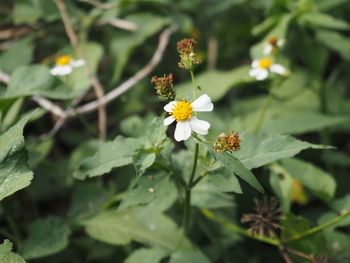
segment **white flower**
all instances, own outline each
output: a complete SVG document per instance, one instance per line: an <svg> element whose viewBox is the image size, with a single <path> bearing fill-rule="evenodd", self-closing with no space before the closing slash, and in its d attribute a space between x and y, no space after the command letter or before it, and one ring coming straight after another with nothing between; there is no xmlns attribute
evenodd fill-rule
<svg viewBox="0 0 350 263"><path fill-rule="evenodd" d="M187 140L191 135L192 131L197 133L201 135L207 135L210 125L207 121L200 120L192 114L195 112L208 112L213 110L213 104L210 98L207 94L202 95L194 101L187 102L184 98L182 101L172 101L165 105L164 110L171 115L164 120L164 125L167 126L174 122L176 120L177 122L174 136L176 141Z"/></svg>
<svg viewBox="0 0 350 263"><path fill-rule="evenodd" d="M81 60L73 60L71 56L67 55L63 55L65 56L60 56L60 57L56 59L56 66L51 69L50 72L53 75L61 75L61 76L70 74L72 72L73 68L83 66L85 63L85 61L80 59Z"/></svg>
<svg viewBox="0 0 350 263"><path fill-rule="evenodd" d="M285 41L282 39L278 39L274 37L270 37L263 50L263 54L265 55L269 55L275 50L280 48L284 45Z"/></svg>
<svg viewBox="0 0 350 263"><path fill-rule="evenodd" d="M252 68L249 73L250 76L256 78L256 80L263 80L267 78L270 72L275 73L281 75L285 75L287 71L286 70L282 65L278 64L274 64L272 59L268 57L267 58L263 58L258 60L254 60L251 64Z"/></svg>

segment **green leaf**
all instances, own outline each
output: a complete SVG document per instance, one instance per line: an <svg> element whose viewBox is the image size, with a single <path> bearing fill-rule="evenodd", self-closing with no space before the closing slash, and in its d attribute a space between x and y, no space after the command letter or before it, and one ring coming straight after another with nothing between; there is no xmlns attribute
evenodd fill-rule
<svg viewBox="0 0 350 263"><path fill-rule="evenodd" d="M54 216L48 217L36 220L30 224L30 232L28 238L25 240L20 248L21 253L25 259L30 259L43 257L54 254L64 249L68 244L68 237L70 234L70 230L62 218Z"/></svg>
<svg viewBox="0 0 350 263"><path fill-rule="evenodd" d="M312 144L307 142L298 140L290 136L286 135L276 135L278 134L264 136L262 135L250 135L246 133L240 134L241 138L241 149L238 151L231 154L241 162L243 165L249 169L256 168L278 160L291 157L306 149L327 149L326 146Z"/></svg>
<svg viewBox="0 0 350 263"><path fill-rule="evenodd" d="M1 124L1 132L5 131L6 130L11 126L12 126L17 118L20 111L22 107L24 100L22 97L14 101L14 102L8 110L4 116L4 117Z"/></svg>
<svg viewBox="0 0 350 263"><path fill-rule="evenodd" d="M163 27L170 22L168 18L144 13L137 14L133 14L125 17L125 19L136 24L138 28L138 30L134 32L121 32L114 37L110 43L110 49L116 61L113 74L112 81L115 82L119 80L122 73L124 67L128 61L131 55L135 48L139 46L149 37L153 35L159 31Z"/></svg>
<svg viewBox="0 0 350 263"><path fill-rule="evenodd" d="M214 101L221 100L219 99L223 98L230 88L237 86L241 84L249 83L253 81L249 76L250 66L242 66L229 71L219 71L215 70L207 71L203 73L196 75L196 81L197 85L201 87L201 93L205 93ZM187 82L179 85L175 87L178 99L187 98L192 98L192 82Z"/></svg>
<svg viewBox="0 0 350 263"><path fill-rule="evenodd" d="M291 201L292 195L293 179L289 174L288 172L284 170L281 166L276 163L270 165L271 174L270 175L269 181L273 191L279 199L282 209L283 207L283 212L286 213L290 211Z"/></svg>
<svg viewBox="0 0 350 263"><path fill-rule="evenodd" d="M242 189L241 188L238 180L234 174L225 169L221 169L210 172L209 172L208 176L209 182L213 185L220 191L225 192L229 192L242 193Z"/></svg>
<svg viewBox="0 0 350 263"><path fill-rule="evenodd" d="M215 159L221 162L222 166L230 172L235 174L242 178L245 181L256 189L261 192L265 192L264 191L262 187L253 174L243 165L241 161L240 161L231 153L226 152L222 153L215 152L210 146L209 148Z"/></svg>
<svg viewBox="0 0 350 263"><path fill-rule="evenodd" d="M33 139L28 142L26 147L28 151L29 158L28 162L32 168L36 167L39 163L45 159L51 150L53 145L53 141L51 137L47 139L38 141L38 140Z"/></svg>
<svg viewBox="0 0 350 263"><path fill-rule="evenodd" d="M158 211L163 211L167 209L174 203L178 196L176 187L174 183L170 180L170 176L161 172L155 173L157 174L148 173L138 179L132 189L127 192L125 197L122 201L118 209L124 209L131 206L142 205L148 204Z"/></svg>
<svg viewBox="0 0 350 263"><path fill-rule="evenodd" d="M33 172L29 168L27 161L27 154L25 148L23 133L23 128L30 118L30 115L25 116L17 124L12 127L7 131L0 136L0 200L28 186L33 178Z"/></svg>
<svg viewBox="0 0 350 263"><path fill-rule="evenodd" d="M350 60L350 38L346 37L342 35L337 32L328 30L318 30L316 33L316 38L327 47L337 52L346 60Z"/></svg>
<svg viewBox="0 0 350 263"><path fill-rule="evenodd" d="M334 179L331 175L319 168L310 163L300 160L292 158L293 159L286 159L281 161L281 164L288 173L294 178L299 180L315 194L324 200L328 200L332 199L335 193L336 187L336 183Z"/></svg>
<svg viewBox="0 0 350 263"><path fill-rule="evenodd" d="M84 225L87 233L93 238L109 244L120 245L124 245L128 244L133 240L146 245L160 247L171 251L175 249L180 238L181 238L180 233L173 221L164 215L153 211L145 207L131 207L118 211L115 210L103 212L85 222Z"/></svg>
<svg viewBox="0 0 350 263"><path fill-rule="evenodd" d="M220 192L219 190L210 183L209 183L207 179L204 179L194 187L192 191L191 204L200 208L206 208L210 209L221 208L233 207L234 203L233 196L225 193ZM232 176L235 177L234 176L231 171Z"/></svg>
<svg viewBox="0 0 350 263"><path fill-rule="evenodd" d="M101 208L107 199L106 189L102 186L95 183L86 183L77 186L74 190L72 198L71 205L68 211L67 217L77 222L80 222L96 214Z"/></svg>
<svg viewBox="0 0 350 263"><path fill-rule="evenodd" d="M319 27L331 29L340 30L346 30L350 29L350 25L345 21L323 13L307 13L301 17L301 20L307 24Z"/></svg>
<svg viewBox="0 0 350 263"><path fill-rule="evenodd" d="M0 59L0 69L5 72L10 74L11 73L19 67L22 66L26 65L30 63L32 59L34 47L33 43L33 38L31 37L27 37L17 41L6 51L1 54Z"/></svg>
<svg viewBox="0 0 350 263"><path fill-rule="evenodd" d="M169 263L187 263L191 262L200 263L210 263L210 262L207 257L202 254L202 253L198 251L188 250L179 250L172 254Z"/></svg>
<svg viewBox="0 0 350 263"><path fill-rule="evenodd" d="M76 93L80 93L90 88L91 84L90 78L87 75L86 71L85 66L80 67L75 67L71 74L61 77L62 81ZM100 62L103 55L103 48L100 44L93 42L89 42L82 45L81 48L86 60L85 62L89 67L89 69L93 75L96 73ZM65 49L60 52L62 54L75 54L74 50L70 47Z"/></svg>
<svg viewBox="0 0 350 263"><path fill-rule="evenodd" d="M14 7L12 15L13 16L13 20L15 25L24 24L31 24L35 22L40 18L41 14L28 0L27 2L17 2Z"/></svg>
<svg viewBox="0 0 350 263"><path fill-rule="evenodd" d="M111 171L113 168L120 167L133 163L133 157L142 146L140 140L132 138L125 138L121 136L117 136L113 141L104 143L93 156L87 158L82 161L77 169L74 173L73 176L78 179L84 179L88 177L93 177L102 175Z"/></svg>
<svg viewBox="0 0 350 263"><path fill-rule="evenodd" d="M141 263L139 262L146 263L159 263L162 259L168 255L168 251L158 247L153 247L155 248L142 248L134 251L123 263Z"/></svg>
<svg viewBox="0 0 350 263"><path fill-rule="evenodd" d="M69 88L57 78L51 75L49 69L42 65L32 65L30 66L23 66L16 69L12 75L10 82L4 94L3 93L3 98L9 98L25 96L41 95L49 98L58 99L68 99L73 97L79 94L78 92L74 91Z"/></svg>
<svg viewBox="0 0 350 263"><path fill-rule="evenodd" d="M25 262L22 257L15 253L11 252L13 246L11 242L8 240L4 240L2 244L0 244L0 262L5 263L25 263Z"/></svg>

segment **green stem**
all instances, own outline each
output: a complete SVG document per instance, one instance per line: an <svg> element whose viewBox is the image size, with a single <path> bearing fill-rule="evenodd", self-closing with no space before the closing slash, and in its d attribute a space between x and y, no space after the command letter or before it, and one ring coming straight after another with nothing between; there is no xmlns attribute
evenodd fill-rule
<svg viewBox="0 0 350 263"><path fill-rule="evenodd" d="M197 99L196 98L196 89L197 89L194 75L193 70L190 70L191 80L192 80L193 96L193 100Z"/></svg>
<svg viewBox="0 0 350 263"><path fill-rule="evenodd" d="M269 93L268 97L267 97L264 105L260 113L260 115L255 128L253 131L253 134L257 134L259 131L264 120L266 113L272 102L273 96L273 95L270 89Z"/></svg>
<svg viewBox="0 0 350 263"><path fill-rule="evenodd" d="M328 222L317 227L312 228L306 231L295 235L286 239L282 240L282 243L287 243L298 240L305 237L320 231L333 225L337 223L346 217L350 215L350 210L343 213L334 219Z"/></svg>
<svg viewBox="0 0 350 263"><path fill-rule="evenodd" d="M184 206L183 225L185 234L187 235L189 231L190 216L191 212L190 210L191 208L191 193L193 181L195 174L197 166L198 157L199 149L199 145L197 142L195 145L195 150L193 163L192 170L187 186L185 189L185 201Z"/></svg>

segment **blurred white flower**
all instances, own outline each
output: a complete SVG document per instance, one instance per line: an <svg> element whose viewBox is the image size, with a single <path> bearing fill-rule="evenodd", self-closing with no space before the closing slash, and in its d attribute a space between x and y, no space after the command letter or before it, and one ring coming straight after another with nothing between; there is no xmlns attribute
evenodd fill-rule
<svg viewBox="0 0 350 263"><path fill-rule="evenodd" d="M285 75L287 71L286 70L282 65L278 64L274 64L272 58L267 57L258 60L254 60L251 65L252 68L249 73L250 76L256 78L256 80L262 80L266 79L269 75L270 72L275 73L281 75Z"/></svg>
<svg viewBox="0 0 350 263"><path fill-rule="evenodd" d="M273 51L278 49L282 47L284 45L285 41L282 39L278 39L275 37L270 37L263 50L263 54L266 55L270 55Z"/></svg>
<svg viewBox="0 0 350 263"><path fill-rule="evenodd" d="M188 101L188 102L184 99L181 101L172 101L165 105L164 110L172 115L164 119L164 125L167 126L174 122L176 120L177 122L174 136L176 141L187 140L191 135L192 131L201 135L207 135L210 125L207 121L200 120L195 116L193 116L193 112L207 112L212 111L214 106L210 98L207 94L202 95L194 101Z"/></svg>
<svg viewBox="0 0 350 263"><path fill-rule="evenodd" d="M56 59L56 65L50 71L51 74L54 75L61 75L61 76L70 74L73 70L73 68L83 66L85 63L85 61L81 59L77 60L72 59L72 57L68 55L63 55L65 56L61 56Z"/></svg>

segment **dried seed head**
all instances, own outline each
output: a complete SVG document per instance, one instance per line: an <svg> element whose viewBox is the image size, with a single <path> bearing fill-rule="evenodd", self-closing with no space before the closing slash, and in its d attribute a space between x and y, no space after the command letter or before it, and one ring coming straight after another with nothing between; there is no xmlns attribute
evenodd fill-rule
<svg viewBox="0 0 350 263"><path fill-rule="evenodd" d="M262 200L254 199L256 214L244 214L241 220L243 224L244 223L250 223L250 228L247 230L254 234L264 236L268 236L273 237L277 236L277 232L281 227L279 223L282 216L281 208L279 206L277 199L273 197L264 196Z"/></svg>
<svg viewBox="0 0 350 263"><path fill-rule="evenodd" d="M194 49L197 43L194 39L183 39L177 43L177 51L179 52L180 56L180 61L178 64L180 68L184 68L188 70L193 70L193 69L195 65L200 63L201 62L194 52Z"/></svg>
<svg viewBox="0 0 350 263"><path fill-rule="evenodd" d="M164 76L159 78L155 76L153 78L152 76L151 82L155 87L157 93L159 97L163 99L174 100L176 94L173 87L173 77L171 73L168 75L164 74Z"/></svg>
<svg viewBox="0 0 350 263"><path fill-rule="evenodd" d="M192 39L184 39L178 42L177 43L177 51L181 54L188 54L193 53L194 48L197 44L197 43L194 39L190 38Z"/></svg>
<svg viewBox="0 0 350 263"><path fill-rule="evenodd" d="M227 134L221 133L220 135L216 137L214 144L214 150L217 152L234 151L238 151L240 148L240 141L241 143L240 137L238 133L231 133Z"/></svg>

